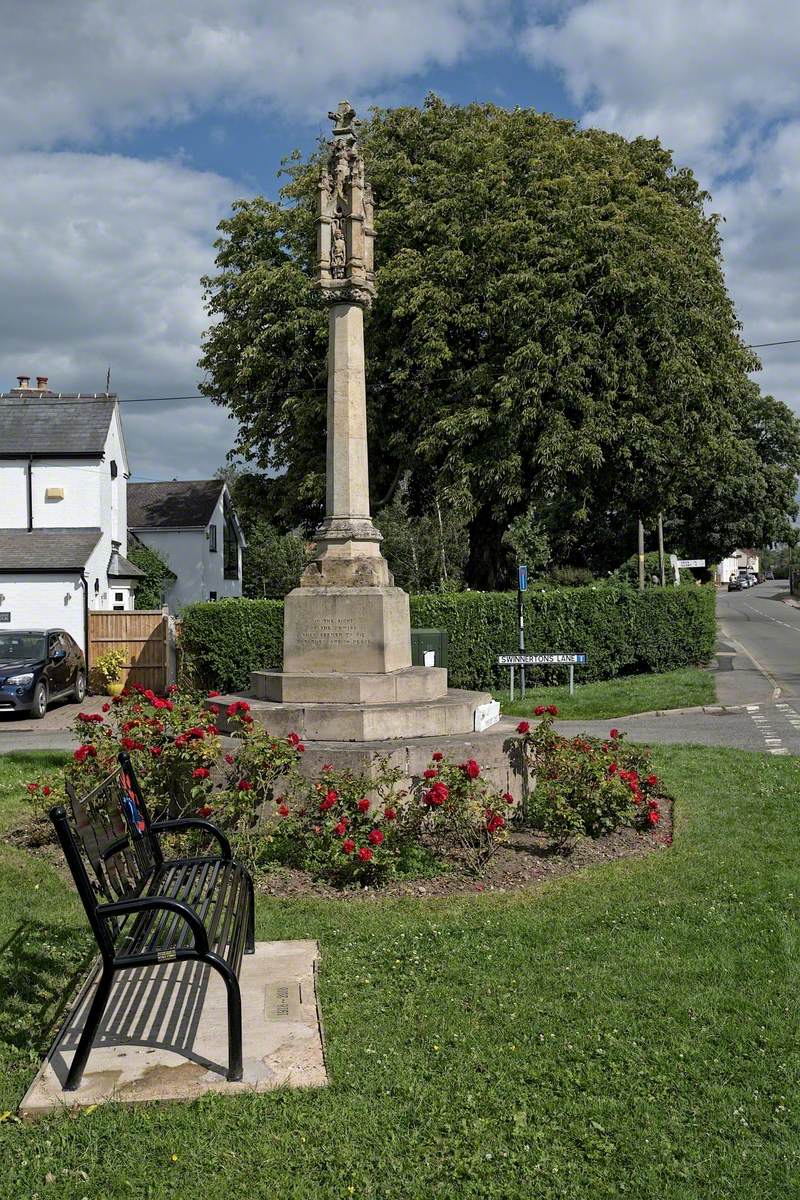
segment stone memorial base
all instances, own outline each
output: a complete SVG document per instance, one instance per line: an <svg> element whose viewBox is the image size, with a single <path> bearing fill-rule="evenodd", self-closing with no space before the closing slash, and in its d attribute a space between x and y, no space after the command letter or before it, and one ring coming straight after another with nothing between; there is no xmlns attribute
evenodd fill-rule
<svg viewBox="0 0 800 1200"><path fill-rule="evenodd" d="M286 596L284 603L284 673L334 672L380 674L399 671L411 666L409 597L402 589L394 587L315 587L304 586L295 589Z"/></svg>
<svg viewBox="0 0 800 1200"><path fill-rule="evenodd" d="M214 704L222 709L217 721L220 730L226 733L228 726L224 708L237 700L247 699L252 717L277 736L285 736L295 731L304 742L382 742L387 740L425 737L433 738L456 734L474 734L476 727L476 713L493 699L488 693L448 689L444 694L429 700L400 700L380 702L312 702L300 700L278 703L260 699L255 695L215 697ZM303 681L298 677L282 673L288 689L301 689ZM278 673L265 672L263 686L277 686ZM368 686L369 681L353 675L348 686L354 689ZM428 673L437 669L410 668L424 673L423 682L437 684L437 675L432 681ZM388 676L377 676L374 683L379 687L386 687ZM319 676L311 678L311 687L319 690L320 680ZM403 685L398 678L393 686ZM278 682L283 688L283 680L278 677Z"/></svg>
<svg viewBox="0 0 800 1200"><path fill-rule="evenodd" d="M447 672L445 668L411 666L391 673L344 673L256 671L251 673L251 690L255 698L283 704L303 704L307 703L370 704L420 703L443 698L447 693Z"/></svg>

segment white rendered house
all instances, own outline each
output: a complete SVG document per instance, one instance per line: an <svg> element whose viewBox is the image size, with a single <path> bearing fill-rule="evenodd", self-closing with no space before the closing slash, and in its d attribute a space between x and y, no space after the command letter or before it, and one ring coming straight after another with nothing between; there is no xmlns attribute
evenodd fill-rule
<svg viewBox="0 0 800 1200"><path fill-rule="evenodd" d="M734 550L731 555L721 560L717 569L716 575L719 583L726 584L741 571L749 570L758 573L760 568L759 556L756 550L750 549Z"/></svg>
<svg viewBox="0 0 800 1200"><path fill-rule="evenodd" d="M172 612L177 613L189 603L242 596L242 554L245 542L227 486L221 479L128 484L128 528L139 540L159 553L176 577L166 581L164 598Z"/></svg>
<svg viewBox="0 0 800 1200"><path fill-rule="evenodd" d="M129 471L117 398L113 393L59 394L48 387L47 377L38 377L35 389L27 377L20 375L18 387L0 395L0 629L66 629L86 653L88 610L132 610L139 569L126 560L127 544L126 482Z"/></svg>

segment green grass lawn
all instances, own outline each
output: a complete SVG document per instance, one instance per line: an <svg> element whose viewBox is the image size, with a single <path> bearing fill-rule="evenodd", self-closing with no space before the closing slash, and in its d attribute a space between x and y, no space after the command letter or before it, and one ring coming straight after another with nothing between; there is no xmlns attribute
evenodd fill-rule
<svg viewBox="0 0 800 1200"><path fill-rule="evenodd" d="M713 673L696 668L686 668L672 672L626 676L606 681L580 684L580 668L575 668L575 694L570 698L568 686L528 688L524 702L515 688L515 701L510 703L508 691L494 691L494 697L500 700L503 713L510 715L530 716L537 705L557 705L562 719L616 718L640 712L712 704L717 701Z"/></svg>
<svg viewBox="0 0 800 1200"><path fill-rule="evenodd" d="M322 948L320 988L331 1083L327 1089L128 1109L112 1106L31 1124L0 1123L0 1197L189 1197L405 1200L445 1198L701 1200L795 1200L800 1193L797 997L799 990L797 760L724 749L668 747L656 750L657 765L678 797L675 846L660 853L594 868L530 893L459 900L346 903L259 901L258 938L319 937ZM52 870L9 846L0 847L0 1110L16 1107L48 1040L47 1027L75 964L90 946L77 902ZM8 822L30 767L0 758L0 802Z"/></svg>

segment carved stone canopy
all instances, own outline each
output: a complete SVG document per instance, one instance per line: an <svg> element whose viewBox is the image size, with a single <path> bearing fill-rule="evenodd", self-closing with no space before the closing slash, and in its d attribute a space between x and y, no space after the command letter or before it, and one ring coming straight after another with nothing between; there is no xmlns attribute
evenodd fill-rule
<svg viewBox="0 0 800 1200"><path fill-rule="evenodd" d="M318 282L330 303L350 302L369 306L375 291L373 257L373 201L371 187L366 183L364 162L357 139L360 124L351 105L343 99L336 110L328 114L334 125L332 143L320 177L318 197L318 215L317 262Z"/></svg>

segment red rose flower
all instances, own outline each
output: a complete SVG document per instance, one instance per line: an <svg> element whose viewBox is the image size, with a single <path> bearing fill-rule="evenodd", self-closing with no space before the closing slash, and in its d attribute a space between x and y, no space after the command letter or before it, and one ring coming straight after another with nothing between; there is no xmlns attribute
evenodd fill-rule
<svg viewBox="0 0 800 1200"><path fill-rule="evenodd" d="M387 807L384 811L384 816L386 820L393 821L396 819L397 814L395 809L391 807Z"/></svg>
<svg viewBox="0 0 800 1200"><path fill-rule="evenodd" d="M443 756L442 752L437 751L432 754L432 761L437 762L441 762L444 756Z"/></svg>
<svg viewBox="0 0 800 1200"><path fill-rule="evenodd" d="M449 796L449 791L446 785L440 781L437 781L428 792L423 793L422 802L431 807L440 807Z"/></svg>
<svg viewBox="0 0 800 1200"><path fill-rule="evenodd" d="M369 834L367 839L372 845L377 846L381 844L384 840L384 833L379 829L373 829Z"/></svg>
<svg viewBox="0 0 800 1200"><path fill-rule="evenodd" d="M102 710L104 713L110 711L110 704L107 702L102 705Z"/></svg>
<svg viewBox="0 0 800 1200"><path fill-rule="evenodd" d="M480 776L480 767L476 760L472 759L463 764L461 768L469 779L474 779Z"/></svg>
<svg viewBox="0 0 800 1200"><path fill-rule="evenodd" d="M252 790L252 784L249 780L245 779L241 779L237 785L239 791L247 791Z"/></svg>
<svg viewBox="0 0 800 1200"><path fill-rule="evenodd" d="M212 698L219 697L222 693L218 690L210 690L207 694L207 698Z"/></svg>
<svg viewBox="0 0 800 1200"><path fill-rule="evenodd" d="M344 853L350 855L355 849L355 842L351 839L345 839L342 843L342 849Z"/></svg>
<svg viewBox="0 0 800 1200"><path fill-rule="evenodd" d="M174 703L170 700L164 700L163 706L166 710L171 712L174 708Z"/></svg>
<svg viewBox="0 0 800 1200"><path fill-rule="evenodd" d="M301 740L299 736L296 732L291 732L287 737L287 741L293 746L297 746Z"/></svg>
<svg viewBox="0 0 800 1200"><path fill-rule="evenodd" d="M558 709L556 705L551 705L547 707L547 711L550 715L554 717L558 715Z"/></svg>
<svg viewBox="0 0 800 1200"><path fill-rule="evenodd" d="M52 790L49 786L45 785L42 789L42 794L46 797L51 795Z"/></svg>
<svg viewBox="0 0 800 1200"><path fill-rule="evenodd" d="M149 749L152 755L158 757L162 752L162 747L158 746L153 746Z"/></svg>
<svg viewBox="0 0 800 1200"><path fill-rule="evenodd" d="M544 715L545 711L546 711L545 706L541 705L537 705L534 710L534 716L540 716Z"/></svg>
<svg viewBox="0 0 800 1200"><path fill-rule="evenodd" d="M289 810L288 806L283 802L278 808L278 813L281 817L285 817L289 815Z"/></svg>
<svg viewBox="0 0 800 1200"><path fill-rule="evenodd" d="M174 743L177 747L181 748L186 745L188 740L187 736L182 734L175 738L175 743Z"/></svg>
<svg viewBox="0 0 800 1200"><path fill-rule="evenodd" d="M365 862L371 861L373 854L372 850L369 847L363 846L358 850L358 858Z"/></svg>
<svg viewBox="0 0 800 1200"><path fill-rule="evenodd" d="M616 728L611 728L609 737L613 740L617 740L619 737L619 730Z"/></svg>
<svg viewBox="0 0 800 1200"><path fill-rule="evenodd" d="M654 826L658 824L660 820L660 814L657 810L652 810L647 813L647 820L650 825Z"/></svg>
<svg viewBox="0 0 800 1200"><path fill-rule="evenodd" d="M528 721L522 720L524 721L520 721L516 728L517 732L522 735L527 734L530 729L530 725Z"/></svg>
<svg viewBox="0 0 800 1200"><path fill-rule="evenodd" d="M346 832L347 828L347 822L344 820L342 820L335 826L334 831L338 837L343 837Z"/></svg>
<svg viewBox="0 0 800 1200"><path fill-rule="evenodd" d="M333 770L333 764L327 763L322 765L321 770L323 772L328 772Z"/></svg>
<svg viewBox="0 0 800 1200"><path fill-rule="evenodd" d="M224 760L228 765L232 765L235 760L233 755L227 752L224 756Z"/></svg>
<svg viewBox="0 0 800 1200"><path fill-rule="evenodd" d="M197 815L202 818L208 818L213 812L212 806L208 805L203 805L196 810Z"/></svg>
<svg viewBox="0 0 800 1200"><path fill-rule="evenodd" d="M305 748L304 744L300 743L296 746L296 751L299 753L304 753L306 748Z"/></svg>
<svg viewBox="0 0 800 1200"><path fill-rule="evenodd" d="M38 783L32 782L27 785L27 789L30 794L33 794L37 792L39 787Z"/></svg>
<svg viewBox="0 0 800 1200"><path fill-rule="evenodd" d="M251 706L245 701L235 701L226 707L226 714L230 717L234 717L240 714L245 714L249 712Z"/></svg>
<svg viewBox="0 0 800 1200"><path fill-rule="evenodd" d="M612 776L616 774L618 769L618 765L615 760L609 765L608 770L608 775ZM625 776L627 772L621 772L621 777Z"/></svg>
<svg viewBox="0 0 800 1200"><path fill-rule="evenodd" d="M221 709L219 705L214 704L209 706L209 711L213 716L217 716L221 713Z"/></svg>
<svg viewBox="0 0 800 1200"><path fill-rule="evenodd" d="M508 805L512 805L516 802L514 797L510 792L505 792L502 797Z"/></svg>
<svg viewBox="0 0 800 1200"><path fill-rule="evenodd" d="M647 777L646 782L649 787L654 787L658 786L659 781L657 776L654 774L652 774Z"/></svg>
<svg viewBox="0 0 800 1200"><path fill-rule="evenodd" d="M365 796L358 801L357 806L358 811L362 813L366 813L370 807L370 802Z"/></svg>
<svg viewBox="0 0 800 1200"><path fill-rule="evenodd" d="M438 775L438 769L426 769L423 773L423 777L426 779L436 778Z"/></svg>
<svg viewBox="0 0 800 1200"><path fill-rule="evenodd" d="M505 826L505 821L503 817L498 814L493 814L487 822L486 826L488 833L493 833Z"/></svg>
<svg viewBox="0 0 800 1200"><path fill-rule="evenodd" d="M132 750L136 747L136 743L133 738L125 737L120 740L120 743L119 743L123 750Z"/></svg>
<svg viewBox="0 0 800 1200"><path fill-rule="evenodd" d="M325 812L330 810L335 805L337 797L335 793L328 793L320 803L319 807L321 811Z"/></svg>
<svg viewBox="0 0 800 1200"><path fill-rule="evenodd" d="M199 767L194 769L192 773L192 777L196 779L205 779L209 777L210 772L208 768L203 767Z"/></svg>

